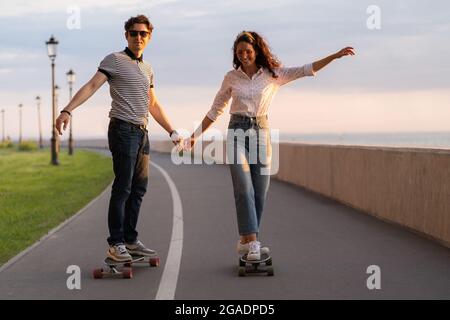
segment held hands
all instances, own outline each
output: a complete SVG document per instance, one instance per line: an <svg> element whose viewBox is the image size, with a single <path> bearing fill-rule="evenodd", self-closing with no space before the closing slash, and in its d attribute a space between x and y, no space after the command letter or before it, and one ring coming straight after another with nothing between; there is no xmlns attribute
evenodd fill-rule
<svg viewBox="0 0 450 320"><path fill-rule="evenodd" d="M173 131L170 137L172 141L176 147L177 152L181 153L182 152L186 151L191 151L194 146L196 139L192 137L185 139L181 136L175 131Z"/></svg>
<svg viewBox="0 0 450 320"><path fill-rule="evenodd" d="M184 141L183 150L186 151L191 151L195 144L196 140L196 139L192 137L189 138L185 140Z"/></svg>
<svg viewBox="0 0 450 320"><path fill-rule="evenodd" d="M183 149L184 142L183 144L183 137L179 135L177 131L174 130L171 134L170 137L173 143L176 147L177 152L179 152L183 151L184 147Z"/></svg>
<svg viewBox="0 0 450 320"><path fill-rule="evenodd" d="M352 47L346 47L334 54L334 55L336 59L340 58L344 56L351 55L355 55L354 50L353 52L354 48Z"/></svg>
<svg viewBox="0 0 450 320"><path fill-rule="evenodd" d="M61 127L63 124L63 130L66 130L67 126L68 125L70 120L70 116L68 113L64 112L62 112L58 117L56 120L56 129L60 136L62 133Z"/></svg>

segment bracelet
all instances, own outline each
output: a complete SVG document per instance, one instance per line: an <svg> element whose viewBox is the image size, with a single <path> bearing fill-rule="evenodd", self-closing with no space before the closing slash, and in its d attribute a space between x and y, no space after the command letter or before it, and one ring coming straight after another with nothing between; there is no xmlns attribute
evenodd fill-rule
<svg viewBox="0 0 450 320"><path fill-rule="evenodd" d="M173 132L174 133L178 134L179 133L175 130L174 130L170 132L169 137L172 137Z"/></svg>
<svg viewBox="0 0 450 320"><path fill-rule="evenodd" d="M59 113L66 113L70 116L71 116L71 112L70 112L66 110L63 110Z"/></svg>

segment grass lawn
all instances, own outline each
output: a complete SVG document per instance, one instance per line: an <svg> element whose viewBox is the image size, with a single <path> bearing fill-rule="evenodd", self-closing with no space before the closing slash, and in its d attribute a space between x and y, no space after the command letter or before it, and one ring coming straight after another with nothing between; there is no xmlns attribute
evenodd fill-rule
<svg viewBox="0 0 450 320"><path fill-rule="evenodd" d="M9 149L0 149L0 265L38 240L50 230L78 211L103 191L113 178L111 159L97 153L87 151L77 150L73 156L68 156L66 150L62 150L59 156L60 166L50 166L50 150L39 151L21 152Z"/></svg>

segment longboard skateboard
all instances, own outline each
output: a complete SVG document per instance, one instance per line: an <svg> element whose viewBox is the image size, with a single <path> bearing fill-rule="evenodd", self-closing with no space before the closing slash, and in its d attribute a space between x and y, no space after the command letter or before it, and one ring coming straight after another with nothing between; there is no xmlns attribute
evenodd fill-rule
<svg viewBox="0 0 450 320"><path fill-rule="evenodd" d="M98 279L105 277L122 277L127 279L131 279L133 277L132 266L134 264L142 263L147 264L151 267L155 267L159 266L160 259L157 255L151 256L138 256L132 255L132 260L130 261L119 262L107 257L103 262L106 266L106 268L101 268L93 270L93 278Z"/></svg>
<svg viewBox="0 0 450 320"><path fill-rule="evenodd" d="M240 277L245 276L248 274L265 273L269 276L274 276L274 270L272 264L272 259L270 255L266 253L260 255L261 256L260 260L247 260L247 254L240 256L239 261L239 265L238 274Z"/></svg>

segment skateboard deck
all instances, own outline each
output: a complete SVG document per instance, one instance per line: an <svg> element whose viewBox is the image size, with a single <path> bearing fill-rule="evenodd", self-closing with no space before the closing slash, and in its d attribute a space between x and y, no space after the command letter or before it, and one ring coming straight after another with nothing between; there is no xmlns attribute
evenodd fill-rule
<svg viewBox="0 0 450 320"><path fill-rule="evenodd" d="M261 258L258 260L247 260L247 254L241 255L239 259L239 263L238 276L245 276L248 274L255 274L264 273L268 276L274 276L274 270L272 264L272 258L269 254L261 254Z"/></svg>
<svg viewBox="0 0 450 320"><path fill-rule="evenodd" d="M103 263L106 265L106 268L101 268L93 270L93 277L96 279L107 277L120 277L128 279L133 278L132 265L142 263L147 264L151 267L155 267L159 266L160 258L156 255L150 256L142 256L132 255L132 260L120 262L121 261L116 261L108 257L104 259Z"/></svg>
<svg viewBox="0 0 450 320"><path fill-rule="evenodd" d="M132 255L132 260L128 261L124 261L122 262L114 260L113 259L109 257L105 258L104 263L105 265L110 266L119 266L121 265L128 266L134 263L144 260L144 259L143 255L142 257L135 256L134 258Z"/></svg>

